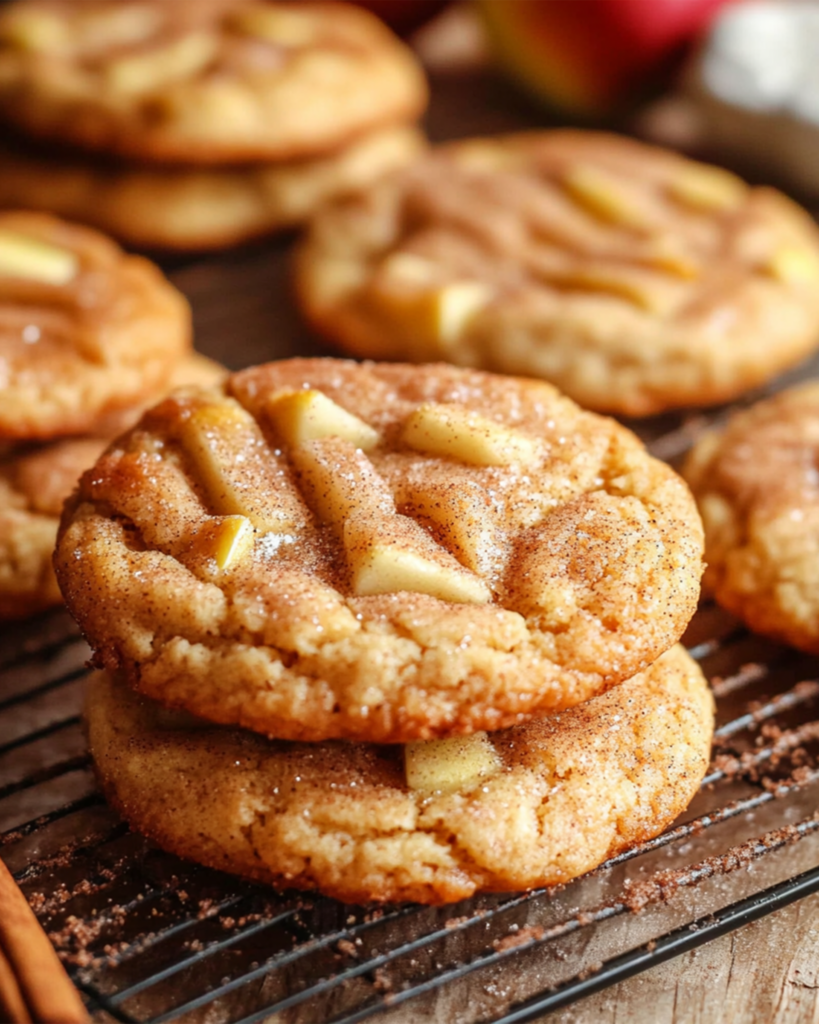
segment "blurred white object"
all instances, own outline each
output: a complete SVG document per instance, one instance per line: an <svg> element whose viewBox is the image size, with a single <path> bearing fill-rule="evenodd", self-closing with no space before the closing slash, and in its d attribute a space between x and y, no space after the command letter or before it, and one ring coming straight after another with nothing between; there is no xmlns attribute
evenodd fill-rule
<svg viewBox="0 0 819 1024"><path fill-rule="evenodd" d="M803 192L819 195L819 3L811 0L754 0L726 6L720 11L707 38L684 73L679 94L659 102L644 115L641 126L646 135L667 144L704 149L731 163L739 162Z"/></svg>

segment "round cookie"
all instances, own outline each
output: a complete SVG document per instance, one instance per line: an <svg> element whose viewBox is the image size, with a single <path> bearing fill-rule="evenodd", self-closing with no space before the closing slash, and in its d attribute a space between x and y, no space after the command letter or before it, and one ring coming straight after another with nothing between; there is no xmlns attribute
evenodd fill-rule
<svg viewBox="0 0 819 1024"><path fill-rule="evenodd" d="M132 425L138 419L141 409L122 411L100 424L99 436L66 439L37 446L17 446L0 453L0 620L22 618L57 604L62 600L52 567L52 558L62 506L82 475L102 453L116 433ZM223 368L202 356L195 354L184 360L171 379L171 386L195 385L206 386L217 382L225 373Z"/></svg>
<svg viewBox="0 0 819 1024"><path fill-rule="evenodd" d="M61 595L53 571L51 561L62 505L83 473L104 450L108 442L100 438L72 438L43 446L0 461L0 620L22 618L61 602Z"/></svg>
<svg viewBox="0 0 819 1024"><path fill-rule="evenodd" d="M106 796L135 828L174 854L280 887L315 888L344 901L401 900L446 904L483 891L519 890L567 882L634 844L659 834L687 805L707 771L714 703L697 663L678 645L638 677L567 712L500 732L432 743L433 752L407 748L330 741L321 745L268 740L248 732L216 726L172 712L134 694L110 673L97 673L91 680L86 709L90 749ZM418 774L417 765L431 759L436 772Z"/></svg>
<svg viewBox="0 0 819 1024"><path fill-rule="evenodd" d="M157 405L87 473L64 515L55 563L65 599L93 647L98 667L122 667L134 688L169 705L284 739L315 740L342 737L387 743L504 727L581 701L643 669L678 639L696 607L701 570L702 531L690 492L670 468L649 456L635 436L615 422L581 410L549 385L448 367L364 364L320 358L274 363L233 374L222 389Z"/></svg>
<svg viewBox="0 0 819 1024"><path fill-rule="evenodd" d="M819 452L819 381L812 381L783 392L733 416L723 431L708 432L690 452L683 470L698 502L706 532L706 586L723 606L743 620L752 629L813 653L819 653Z"/></svg>
<svg viewBox="0 0 819 1024"><path fill-rule="evenodd" d="M374 358L435 360L548 379L587 408L638 416L689 405L706 405L730 399L800 360L819 344L819 233L808 214L774 189L750 188L732 174L626 138L593 132L552 131L464 141L443 146L371 189L322 210L297 254L297 293L308 319L326 338L351 354Z"/></svg>
<svg viewBox="0 0 819 1024"><path fill-rule="evenodd" d="M296 159L340 148L362 133L417 117L426 103L426 86L418 61L378 18L355 6L332 3L276 3L265 0L66 0L27 0L6 5L0 13L0 116L32 136L75 143L92 150L151 160L206 163Z"/></svg>
<svg viewBox="0 0 819 1024"><path fill-rule="evenodd" d="M62 156L58 159L16 146L0 147L0 206L43 210L91 224L130 245L152 249L205 250L229 246L303 221L327 200L370 184L383 174L406 163L423 150L423 135L414 128L401 126L384 128L357 139L339 151L302 160L273 162L221 168L125 166Z"/></svg>
<svg viewBox="0 0 819 1024"><path fill-rule="evenodd" d="M190 350L190 313L186 300L150 261L126 254L98 232L39 213L0 212L0 439L35 440L93 431L100 417L137 404L162 392L173 369Z"/></svg>

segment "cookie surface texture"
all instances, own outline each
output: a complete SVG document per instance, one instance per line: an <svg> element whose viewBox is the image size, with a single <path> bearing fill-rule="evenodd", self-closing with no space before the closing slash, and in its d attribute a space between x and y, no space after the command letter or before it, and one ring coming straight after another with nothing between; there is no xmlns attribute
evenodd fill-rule
<svg viewBox="0 0 819 1024"><path fill-rule="evenodd" d="M6 6L0 15L0 115L30 135L77 144L96 151L171 162L216 163L297 158L332 150L375 128L416 118L426 103L426 84L415 58L378 19L356 6L332 3L276 3L263 0L76 0L60 3L28 0Z"/></svg>
<svg viewBox="0 0 819 1024"><path fill-rule="evenodd" d="M441 147L373 189L333 205L317 217L298 254L296 284L302 308L318 332L350 354L372 358L432 360L548 379L587 408L638 416L689 405L706 405L729 399L802 359L819 344L819 233L807 213L773 189L750 188L732 174L626 138L593 132L553 131L465 141Z"/></svg>
<svg viewBox="0 0 819 1024"><path fill-rule="evenodd" d="M742 619L752 629L813 653L819 653L819 580L816 569L819 558L819 420L819 382L814 381L785 391L733 416L724 431L706 434L689 455L683 470L697 499L706 531L706 587L723 606Z"/></svg>
<svg viewBox="0 0 819 1024"><path fill-rule="evenodd" d="M615 422L582 411L548 385L443 366L378 365L316 359L274 363L233 374L223 389L161 403L86 475L65 516L55 564L61 586L102 667L122 667L136 689L174 707L285 739L357 738L375 742L400 742L517 724L533 715L575 704L643 669L678 639L696 607L701 569L702 529L691 495L672 469L651 458L633 435Z"/></svg>
<svg viewBox="0 0 819 1024"><path fill-rule="evenodd" d="M22 618L57 604L62 600L52 567L52 559L62 507L84 471L92 466L116 434L132 425L139 416L140 410L122 410L98 424L98 436L66 439L34 446L18 445L0 455L0 620ZM171 378L170 386L196 385L205 386L218 382L225 372L223 368L204 357L195 354L184 360Z"/></svg>
<svg viewBox="0 0 819 1024"><path fill-rule="evenodd" d="M629 846L658 834L684 809L696 791L708 765L713 712L710 691L696 663L676 646L638 677L565 713L480 737L495 760L491 770L479 778L429 792L408 786L403 747L345 743L307 744L268 740L246 731L207 725L135 695L110 672L93 676L87 704L90 747L106 795L130 823L164 848L202 863L282 887L315 888L345 901L409 900L433 903L455 902L479 891L517 890L569 881ZM452 753L456 767L464 752Z"/></svg>
<svg viewBox="0 0 819 1024"><path fill-rule="evenodd" d="M113 242L95 231L42 214L10 212L0 214L0 439L44 439L93 431L100 418L162 392L175 367L190 351L190 313L186 300L150 261L123 253Z"/></svg>
<svg viewBox="0 0 819 1024"><path fill-rule="evenodd" d="M415 128L390 126L357 139L340 151L307 159L222 168L128 167L73 158L39 155L31 148L0 146L0 206L42 210L95 226L128 244L152 249L203 250L227 246L299 223L329 199L361 188L421 153L424 138Z"/></svg>

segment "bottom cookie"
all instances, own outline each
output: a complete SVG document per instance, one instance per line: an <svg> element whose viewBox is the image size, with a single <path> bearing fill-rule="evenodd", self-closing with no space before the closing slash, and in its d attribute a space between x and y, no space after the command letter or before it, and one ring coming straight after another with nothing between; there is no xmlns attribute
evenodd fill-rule
<svg viewBox="0 0 819 1024"><path fill-rule="evenodd" d="M480 891L511 891L566 882L627 847L660 833L687 805L707 771L714 704L698 665L678 645L638 676L566 712L500 732L401 747L331 741L319 744L272 741L250 732L213 725L139 697L110 673L96 673L90 683L86 714L91 751L105 794L132 826L169 851L207 865L278 886L315 889L347 902L409 900L435 904L460 900Z"/></svg>
<svg viewBox="0 0 819 1024"><path fill-rule="evenodd" d="M0 207L44 210L95 226L133 247L175 250L208 250L226 247L302 223L328 200L369 185L379 177L415 158L424 148L423 136L415 127L400 125L377 130L354 141L343 149L310 159L217 168L133 166L101 163L77 158L57 160L17 145L0 146Z"/></svg>
<svg viewBox="0 0 819 1024"><path fill-rule="evenodd" d="M62 599L52 566L52 558L62 506L84 471L94 464L114 436L129 427L143 410L137 409L116 410L97 423L97 432L100 436L70 438L43 444L11 447L0 451L0 620L23 618L60 603ZM207 386L216 383L224 374L224 368L196 352L179 364L169 383L170 387L189 385Z"/></svg>

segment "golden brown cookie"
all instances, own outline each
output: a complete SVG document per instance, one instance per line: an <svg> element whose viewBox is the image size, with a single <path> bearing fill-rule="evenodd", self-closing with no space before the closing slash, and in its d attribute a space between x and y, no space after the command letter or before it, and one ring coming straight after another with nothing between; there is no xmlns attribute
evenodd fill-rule
<svg viewBox="0 0 819 1024"><path fill-rule="evenodd" d="M123 253L113 242L95 231L39 213L0 212L0 439L34 440L93 431L101 417L162 393L173 370L190 349L190 313L186 300L150 261Z"/></svg>
<svg viewBox="0 0 819 1024"><path fill-rule="evenodd" d="M583 700L645 668L678 639L696 607L701 569L701 525L688 489L670 468L650 457L635 436L611 420L584 412L548 385L443 366L378 365L316 359L274 363L233 374L222 389L161 403L87 472L63 519L55 566L67 603L93 646L98 666L123 668L135 688L171 706L287 739L353 738L390 743L503 727Z"/></svg>
<svg viewBox="0 0 819 1024"><path fill-rule="evenodd" d="M0 453L0 620L22 618L62 602L52 565L52 556L62 507L82 474L102 453L116 433L132 425L139 417L141 409L123 410L99 424L98 436L71 438L36 446L17 446ZM170 387L187 385L207 386L218 382L226 372L221 366L196 353L183 361L171 377Z"/></svg>
<svg viewBox="0 0 819 1024"><path fill-rule="evenodd" d="M306 159L217 168L129 166L64 156L57 158L15 146L0 147L0 206L44 210L98 227L130 245L153 249L204 250L228 246L299 223L329 199L367 185L421 153L424 137L414 127L387 127L360 137L339 151Z"/></svg>
<svg viewBox="0 0 819 1024"><path fill-rule="evenodd" d="M152 160L209 163L296 159L333 150L378 127L414 119L425 106L426 88L422 72L411 52L377 18L356 6L332 3L278 3L258 0L27 0L5 5L0 13L0 116L32 136L74 143L98 151Z"/></svg>
<svg viewBox="0 0 819 1024"><path fill-rule="evenodd" d="M697 499L706 529L706 586L723 606L745 621L750 628L813 653L819 653L819 436L819 381L812 381L783 392L733 416L724 430L708 433L690 452L683 471Z"/></svg>
<svg viewBox="0 0 819 1024"><path fill-rule="evenodd" d="M716 403L733 397L800 360L819 345L819 233L808 214L774 189L750 188L732 174L626 138L593 132L551 131L459 142L444 146L370 190L332 205L317 217L297 256L297 292L308 319L326 338L353 355L377 358L450 361L457 364L548 379L588 408L640 416L675 407Z"/></svg>
<svg viewBox="0 0 819 1024"><path fill-rule="evenodd" d="M246 731L221 727L171 711L134 694L113 675L99 672L91 680L86 711L91 752L106 795L124 817L161 846L193 860L281 887L315 888L345 901L402 900L445 904L483 891L517 890L567 882L631 845L660 833L688 804L708 768L714 702L697 664L677 645L638 677L569 711L497 733L402 747L343 743L305 744L269 740Z"/></svg>

